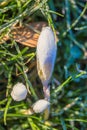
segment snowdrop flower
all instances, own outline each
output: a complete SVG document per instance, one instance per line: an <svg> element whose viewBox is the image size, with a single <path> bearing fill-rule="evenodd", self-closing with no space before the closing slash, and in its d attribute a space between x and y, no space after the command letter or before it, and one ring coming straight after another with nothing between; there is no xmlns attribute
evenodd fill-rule
<svg viewBox="0 0 87 130"><path fill-rule="evenodd" d="M13 86L13 91L12 89L11 95L13 99L13 100L18 101L20 101L26 98L27 94L27 90L24 84L22 83L17 83L17 84Z"/></svg>
<svg viewBox="0 0 87 130"><path fill-rule="evenodd" d="M37 68L38 74L40 78L43 85L43 88L45 99L49 101L50 97L50 86L48 85L50 81L54 67L55 60L56 56L57 48L55 37L53 32L51 28L49 27L44 27L42 30L38 40L36 53L37 55Z"/></svg>

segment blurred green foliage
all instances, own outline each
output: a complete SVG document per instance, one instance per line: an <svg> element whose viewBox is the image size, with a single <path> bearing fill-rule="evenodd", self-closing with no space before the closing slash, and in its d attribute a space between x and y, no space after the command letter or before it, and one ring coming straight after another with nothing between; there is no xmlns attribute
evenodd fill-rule
<svg viewBox="0 0 87 130"><path fill-rule="evenodd" d="M14 24L20 24L21 26L26 23L33 22L46 21L50 25L55 32L56 29L57 36L59 40L57 44L58 48L57 56L54 70L53 77L55 80L60 82L59 87L52 79L51 96L51 107L50 116L47 123L43 119L43 114L35 114L31 116L27 115L23 115L20 113L22 109L27 109L38 99L43 98L42 86L37 74L36 67L35 65L31 70L29 68L34 61L36 60L35 55L36 50L28 47L26 47L17 43L12 39L7 41L0 45L0 130L86 130L87 128L87 73L86 75L87 67L87 9L87 5L86 0L63 0L65 1L57 0L42 0L44 1L38 0L0 0L0 37L2 40L2 36L8 33L10 36L10 32L12 29ZM10 94L13 85L18 82L23 82L31 92L31 96L29 93L26 100L20 102L16 102L10 99ZM65 17L60 17L63 15Z"/></svg>

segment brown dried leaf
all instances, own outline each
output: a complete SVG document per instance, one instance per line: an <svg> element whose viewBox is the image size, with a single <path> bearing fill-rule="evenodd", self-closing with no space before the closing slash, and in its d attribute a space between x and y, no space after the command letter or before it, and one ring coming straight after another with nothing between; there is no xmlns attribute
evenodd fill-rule
<svg viewBox="0 0 87 130"><path fill-rule="evenodd" d="M32 47L36 47L38 38L39 37L39 33L38 33L33 30L36 30L41 31L42 27L44 27L48 24L45 22L36 22L32 23L29 23L29 27L25 25L21 26L22 27L19 26L15 27L11 32L12 36L15 41L20 43L21 44L25 45L26 46ZM5 40L5 41L11 38L7 37L9 36L5 36L4 38L3 36L3 40ZM29 28L31 27L34 29Z"/></svg>
<svg viewBox="0 0 87 130"><path fill-rule="evenodd" d="M0 37L0 44L5 43L3 42L9 40L9 36L7 35L3 35L5 36Z"/></svg>

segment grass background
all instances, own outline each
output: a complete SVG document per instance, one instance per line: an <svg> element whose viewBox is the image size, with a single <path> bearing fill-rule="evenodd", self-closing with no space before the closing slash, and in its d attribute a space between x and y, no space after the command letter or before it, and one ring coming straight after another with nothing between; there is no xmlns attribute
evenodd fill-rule
<svg viewBox="0 0 87 130"><path fill-rule="evenodd" d="M57 56L54 70L53 77L61 83L58 87L52 79L51 96L51 110L49 119L45 122L42 114L35 114L31 116L27 115L22 115L20 110L29 108L37 99L43 98L43 94L42 87L40 80L38 77L35 64L32 69L31 65L36 62L35 53L36 49L24 46L19 44L12 39L4 42L3 44L0 44L0 130L87 130L87 73L86 75L87 67L87 35L87 5L86 0L81 0L77 1L73 0L42 0L44 1L38 0L0 0L0 38L2 39L3 36L8 33L10 36L10 32L13 28L13 24L18 24L22 26L23 24L31 22L37 22L44 21L48 23L53 29L53 30L57 32L57 36L59 40L57 44L58 48ZM23 82L30 90L32 95L28 94L27 99L23 101L19 102L14 102L10 97L10 95L13 85L18 82Z"/></svg>

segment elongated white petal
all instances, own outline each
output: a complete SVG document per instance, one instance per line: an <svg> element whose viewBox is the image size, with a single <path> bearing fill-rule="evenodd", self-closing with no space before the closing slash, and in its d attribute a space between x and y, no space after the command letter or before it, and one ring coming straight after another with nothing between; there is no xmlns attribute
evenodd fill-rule
<svg viewBox="0 0 87 130"><path fill-rule="evenodd" d="M17 84L13 86L13 89L11 93L12 98L16 101L20 101L26 98L27 94L27 90L24 84L20 83L17 83Z"/></svg>
<svg viewBox="0 0 87 130"><path fill-rule="evenodd" d="M38 100L38 101L34 103L32 107L34 112L36 113L40 113L44 112L44 110L48 109L48 108L50 105L51 104L47 101L43 99L42 99Z"/></svg>
<svg viewBox="0 0 87 130"><path fill-rule="evenodd" d="M55 37L53 32L51 28L50 27L47 27L43 28L38 40L37 49L37 66L38 74L43 84L43 85L47 85L48 84L50 79L52 75L53 70L55 61L57 48L55 40Z"/></svg>

